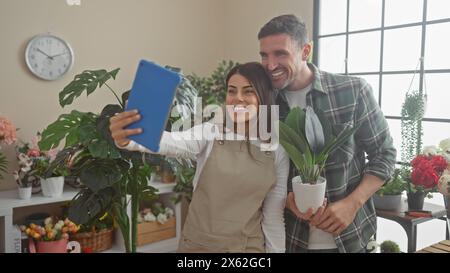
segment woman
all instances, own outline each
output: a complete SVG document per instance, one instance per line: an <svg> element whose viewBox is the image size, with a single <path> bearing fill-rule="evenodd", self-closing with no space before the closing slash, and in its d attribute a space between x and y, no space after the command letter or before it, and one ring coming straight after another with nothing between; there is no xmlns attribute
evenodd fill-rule
<svg viewBox="0 0 450 273"><path fill-rule="evenodd" d="M262 151L258 133L254 132L252 124L260 125L258 110L261 105L272 105L271 83L260 63L247 63L233 68L227 76L226 117L232 121L230 126L223 126L207 122L183 132L164 132L161 140L159 154L177 157L195 158L197 162L196 174L193 181L194 191L180 241L178 252L285 252L285 235L283 211L285 204L289 160L280 144L270 151ZM127 111L119 114L111 118L110 130L117 146L130 150L151 152L126 137L140 133L141 129L123 129L128 125L141 119L137 111Z"/></svg>

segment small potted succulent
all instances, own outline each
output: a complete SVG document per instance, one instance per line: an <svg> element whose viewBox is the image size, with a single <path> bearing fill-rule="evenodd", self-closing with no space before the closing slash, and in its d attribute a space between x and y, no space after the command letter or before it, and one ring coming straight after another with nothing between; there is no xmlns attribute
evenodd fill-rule
<svg viewBox="0 0 450 273"><path fill-rule="evenodd" d="M399 245L395 242L390 240L385 240L387 241L383 241L380 246L380 252L383 253L401 253Z"/></svg>

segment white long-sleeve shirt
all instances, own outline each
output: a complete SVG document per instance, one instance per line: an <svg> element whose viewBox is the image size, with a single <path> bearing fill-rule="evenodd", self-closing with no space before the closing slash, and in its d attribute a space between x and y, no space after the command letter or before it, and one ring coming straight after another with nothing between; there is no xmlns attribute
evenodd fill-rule
<svg viewBox="0 0 450 273"><path fill-rule="evenodd" d="M171 157L190 158L197 161L197 166L195 175L193 181L194 192L195 191L199 177L212 150L215 139L231 139L244 140L243 136L237 135L227 129L223 135L216 124L208 123L204 123L188 130L180 132L164 132L161 139L159 154ZM275 157L276 180L274 185L267 195L263 203L262 214L263 212L262 224L262 228L265 238L265 242L266 252L285 252L285 235L284 210L287 193L287 181L289 169L289 160L287 155L281 145L275 144L267 149L274 151ZM134 141L130 141L128 145L122 148L132 151L138 151L152 153L152 152ZM253 145L260 146L260 142L255 140L250 142Z"/></svg>

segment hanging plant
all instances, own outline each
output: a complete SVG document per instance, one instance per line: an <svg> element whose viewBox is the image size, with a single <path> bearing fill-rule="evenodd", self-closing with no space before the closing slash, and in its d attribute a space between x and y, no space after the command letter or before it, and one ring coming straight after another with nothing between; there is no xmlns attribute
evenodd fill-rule
<svg viewBox="0 0 450 273"><path fill-rule="evenodd" d="M401 113L401 134L402 138L401 149L401 160L406 163L411 162L412 159L421 152L422 148L422 137L423 135L422 120L424 116L426 104L426 94L416 90L406 93L404 104L403 102Z"/></svg>

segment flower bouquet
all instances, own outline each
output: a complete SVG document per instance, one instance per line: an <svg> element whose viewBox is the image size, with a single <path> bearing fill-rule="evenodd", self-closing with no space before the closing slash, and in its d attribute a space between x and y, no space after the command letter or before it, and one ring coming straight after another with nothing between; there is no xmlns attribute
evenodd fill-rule
<svg viewBox="0 0 450 273"><path fill-rule="evenodd" d="M50 217L45 219L45 227L32 223L28 226L23 225L19 228L31 239L29 240L30 246L30 251L40 253L66 253L67 246L69 238L69 234L73 234L77 233L80 227L68 219L56 221L54 218Z"/></svg>
<svg viewBox="0 0 450 273"><path fill-rule="evenodd" d="M0 117L0 145L4 144L6 145L10 145L16 142L17 141L17 137L16 132L17 130L10 120L7 119L1 116ZM2 174L7 172L7 160L5 156L0 152L0 181L4 178ZM0 149L1 151L1 146Z"/></svg>

